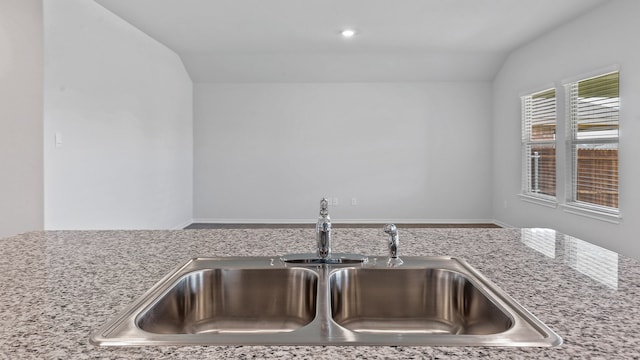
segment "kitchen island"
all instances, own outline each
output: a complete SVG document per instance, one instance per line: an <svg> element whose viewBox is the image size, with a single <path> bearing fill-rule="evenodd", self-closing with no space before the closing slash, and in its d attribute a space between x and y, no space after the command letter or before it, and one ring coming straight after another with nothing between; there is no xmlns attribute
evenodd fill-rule
<svg viewBox="0 0 640 360"><path fill-rule="evenodd" d="M233 229L154 231L52 231L28 233L0 240L0 359L181 359L204 358L327 358L490 358L494 359L537 358L567 359L572 358L640 359L640 262L569 236L545 229L403 229L400 224L400 255L425 256L455 256L465 260L506 292L563 338L565 344L550 348L339 346L197 346L99 347L89 343L89 336L174 268L197 256L279 256L289 253L311 252L315 246L314 229ZM382 256L386 254L386 238L382 229L360 228L336 228L333 232L333 251Z"/></svg>

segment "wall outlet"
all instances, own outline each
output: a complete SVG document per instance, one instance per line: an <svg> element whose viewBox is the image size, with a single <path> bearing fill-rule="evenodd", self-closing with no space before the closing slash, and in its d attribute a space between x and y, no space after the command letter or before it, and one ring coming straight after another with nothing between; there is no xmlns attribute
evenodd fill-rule
<svg viewBox="0 0 640 360"><path fill-rule="evenodd" d="M338 205L338 198L334 197L328 197L326 198L329 206L334 206Z"/></svg>
<svg viewBox="0 0 640 360"><path fill-rule="evenodd" d="M352 206L356 206L357 204L357 198L353 197L351 200L351 204Z"/></svg>
<svg viewBox="0 0 640 360"><path fill-rule="evenodd" d="M63 142L62 133L60 132L56 132L54 136L54 140L55 146L56 148L60 148L63 146Z"/></svg>

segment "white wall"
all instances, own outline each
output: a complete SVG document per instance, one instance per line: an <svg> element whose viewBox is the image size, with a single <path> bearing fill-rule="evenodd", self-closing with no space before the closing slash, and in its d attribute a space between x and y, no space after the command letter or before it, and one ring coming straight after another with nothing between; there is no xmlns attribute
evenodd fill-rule
<svg viewBox="0 0 640 360"><path fill-rule="evenodd" d="M195 177L194 216L197 221L244 222L302 222L315 220L321 196L338 197L340 203L330 210L333 221L406 221L471 222L491 219L491 146L491 85L487 82L464 83L337 83L195 84L194 107ZM351 197L357 197L358 205L351 206Z"/></svg>
<svg viewBox="0 0 640 360"><path fill-rule="evenodd" d="M171 228L187 224L192 216L192 146L192 83L180 59L175 53L92 1L80 0L47 0L44 4L45 46L45 120L44 136L45 168L45 229ZM56 133L62 134L63 146L56 149L53 141Z"/></svg>
<svg viewBox="0 0 640 360"><path fill-rule="evenodd" d="M494 80L494 170L494 215L499 221L518 227L550 227L630 256L640 258L640 244L637 240L637 225L640 221L640 168L637 163L640 152L640 141L634 137L640 134L640 49L638 45L640 2L636 0L615 0L513 52ZM560 91L559 116L564 115L562 80L588 73L615 64L620 66L621 117L620 122L620 210L624 219L617 225L568 213L561 208L554 209L521 201L517 196L520 191L520 96L524 91L533 90L547 84L556 83ZM561 162L559 176L563 178L564 166Z"/></svg>
<svg viewBox="0 0 640 360"><path fill-rule="evenodd" d="M42 127L43 101L42 97L43 67L42 0L2 0L0 4L0 238L28 231L43 229L43 180Z"/></svg>

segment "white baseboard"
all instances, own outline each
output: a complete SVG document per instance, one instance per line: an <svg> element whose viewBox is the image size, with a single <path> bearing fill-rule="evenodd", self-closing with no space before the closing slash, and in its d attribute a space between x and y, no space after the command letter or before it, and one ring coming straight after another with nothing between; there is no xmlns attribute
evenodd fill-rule
<svg viewBox="0 0 640 360"><path fill-rule="evenodd" d="M491 221L493 222L492 223L499 226L503 228L514 228L516 227L511 225L495 219Z"/></svg>
<svg viewBox="0 0 640 360"><path fill-rule="evenodd" d="M497 224L496 220L490 219L336 219L332 219L332 223L339 224L380 224L384 223L407 224L493 224ZM205 218L195 218L192 223L225 224L312 224L316 222L317 218L301 219L227 219Z"/></svg>
<svg viewBox="0 0 640 360"><path fill-rule="evenodd" d="M189 219L189 220L177 226L171 228L171 230L181 230L185 228L195 222L193 219Z"/></svg>
<svg viewBox="0 0 640 360"><path fill-rule="evenodd" d="M215 224L304 224L315 223L316 219L262 219L227 219L205 218L195 218L192 223Z"/></svg>

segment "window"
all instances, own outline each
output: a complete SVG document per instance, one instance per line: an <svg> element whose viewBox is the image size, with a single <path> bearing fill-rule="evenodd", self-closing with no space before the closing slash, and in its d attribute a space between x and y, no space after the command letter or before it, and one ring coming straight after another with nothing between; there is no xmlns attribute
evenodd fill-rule
<svg viewBox="0 0 640 360"><path fill-rule="evenodd" d="M568 166L569 172L569 183L567 189L568 203L598 211L613 213L618 213L618 151L620 102L619 97L619 71L606 74L566 84L567 124L568 146L567 153L570 158Z"/></svg>
<svg viewBox="0 0 640 360"><path fill-rule="evenodd" d="M549 200L555 200L556 192L556 89L550 89L522 97L522 154L523 158L522 181L522 194Z"/></svg>

